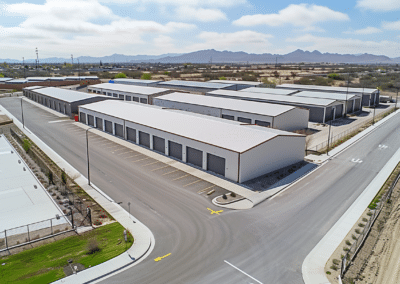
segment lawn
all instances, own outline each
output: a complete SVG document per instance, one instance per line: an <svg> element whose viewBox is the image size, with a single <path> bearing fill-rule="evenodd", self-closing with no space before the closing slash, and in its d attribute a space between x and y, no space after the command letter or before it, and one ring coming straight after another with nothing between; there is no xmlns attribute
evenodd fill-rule
<svg viewBox="0 0 400 284"><path fill-rule="evenodd" d="M24 251L14 255L0 258L0 264L6 263L0 266L0 283L49 283L62 278L66 276L62 268L68 264L67 260L72 259L74 263L81 263L87 268L104 262L119 255L128 249L133 244L133 238L129 235L128 242L124 241L123 233L124 228L117 222L100 227L81 235L72 236L67 238ZM88 251L88 245L96 240L100 250L90 254Z"/></svg>

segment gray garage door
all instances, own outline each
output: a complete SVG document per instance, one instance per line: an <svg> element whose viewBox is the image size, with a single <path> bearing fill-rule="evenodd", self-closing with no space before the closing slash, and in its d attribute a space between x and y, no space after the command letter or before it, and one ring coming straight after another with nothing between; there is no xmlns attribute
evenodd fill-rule
<svg viewBox="0 0 400 284"><path fill-rule="evenodd" d="M127 140L134 142L136 142L136 130L128 127L126 127L127 135Z"/></svg>
<svg viewBox="0 0 400 284"><path fill-rule="evenodd" d="M341 104L336 106L336 110L335 119L337 119L343 116L343 105Z"/></svg>
<svg viewBox="0 0 400 284"><path fill-rule="evenodd" d="M324 114L324 108L314 107L306 107L310 110L309 115L309 121L312 122L317 122L321 123L323 122Z"/></svg>
<svg viewBox="0 0 400 284"><path fill-rule="evenodd" d="M199 167L202 167L203 163L203 152L199 150L189 147L188 146L186 151L187 157L187 163L189 163Z"/></svg>
<svg viewBox="0 0 400 284"><path fill-rule="evenodd" d="M168 155L178 159L181 160L182 160L182 145L171 141L169 141L168 144L169 149L169 153Z"/></svg>
<svg viewBox="0 0 400 284"><path fill-rule="evenodd" d="M207 170L219 174L223 176L225 176L225 159L221 157L217 156L207 153Z"/></svg>
<svg viewBox="0 0 400 284"><path fill-rule="evenodd" d="M133 101L138 102L139 102L139 98L137 97L133 97Z"/></svg>
<svg viewBox="0 0 400 284"><path fill-rule="evenodd" d="M266 127L270 127L270 122L263 121L259 120L255 120L255 124L257 125Z"/></svg>
<svg viewBox="0 0 400 284"><path fill-rule="evenodd" d="M118 97L118 94L114 93L113 92L113 97Z"/></svg>
<svg viewBox="0 0 400 284"><path fill-rule="evenodd" d="M145 98L140 98L140 103L148 104L147 103L147 99Z"/></svg>
<svg viewBox="0 0 400 284"><path fill-rule="evenodd" d="M126 101L131 101L132 99L132 97L130 96L126 96Z"/></svg>
<svg viewBox="0 0 400 284"><path fill-rule="evenodd" d="M84 123L85 125L86 123L86 117L85 113L81 112L80 115L80 122Z"/></svg>
<svg viewBox="0 0 400 284"><path fill-rule="evenodd" d="M164 153L165 153L165 139L155 136L153 136L153 149L159 152Z"/></svg>
<svg viewBox="0 0 400 284"><path fill-rule="evenodd" d="M115 135L122 138L124 137L123 130L123 125L115 123Z"/></svg>
<svg viewBox="0 0 400 284"><path fill-rule="evenodd" d="M360 104L361 98L357 99L355 101L355 108L354 106L355 112L360 110Z"/></svg>
<svg viewBox="0 0 400 284"><path fill-rule="evenodd" d="M224 115L223 113L222 118L230 120L234 120L234 116L228 115Z"/></svg>
<svg viewBox="0 0 400 284"><path fill-rule="evenodd" d="M139 144L148 148L150 148L150 135L147 133L146 133L139 131Z"/></svg>
<svg viewBox="0 0 400 284"><path fill-rule="evenodd" d="M113 134L113 130L112 123L113 122L105 120L104 122L105 124L105 131L109 133Z"/></svg>
<svg viewBox="0 0 400 284"><path fill-rule="evenodd" d="M251 119L248 118L238 117L238 121L245 123L247 123L251 124Z"/></svg>
<svg viewBox="0 0 400 284"><path fill-rule="evenodd" d="M94 116L90 115L87 115L88 121L88 125L93 126L94 126Z"/></svg>
<svg viewBox="0 0 400 284"><path fill-rule="evenodd" d="M101 129L99 130L103 130L103 120L100 118L96 117L96 128Z"/></svg>
<svg viewBox="0 0 400 284"><path fill-rule="evenodd" d="M124 95L121 95L120 93L119 97L120 99L124 99Z"/></svg>
<svg viewBox="0 0 400 284"><path fill-rule="evenodd" d="M347 113L352 113L353 111L353 104L354 100L349 100L347 103Z"/></svg>

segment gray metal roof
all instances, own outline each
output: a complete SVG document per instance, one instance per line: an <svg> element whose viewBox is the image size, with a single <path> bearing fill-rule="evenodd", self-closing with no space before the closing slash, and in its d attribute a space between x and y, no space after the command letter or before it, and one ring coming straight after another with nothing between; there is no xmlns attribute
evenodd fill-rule
<svg viewBox="0 0 400 284"><path fill-rule="evenodd" d="M156 80L149 80L135 79L121 78L117 78L112 80L116 83L125 82L138 83L142 83L147 84L163 82L164 81Z"/></svg>
<svg viewBox="0 0 400 284"><path fill-rule="evenodd" d="M206 82L213 83L229 84L238 85L244 85L257 86L263 83L259 82L253 81L243 81L225 80L211 80Z"/></svg>
<svg viewBox="0 0 400 284"><path fill-rule="evenodd" d="M2 82L12 80L12 78L2 77L0 77L0 82Z"/></svg>
<svg viewBox="0 0 400 284"><path fill-rule="evenodd" d="M44 86L31 86L23 88L23 90L32 90L42 88L44 88Z"/></svg>
<svg viewBox="0 0 400 284"><path fill-rule="evenodd" d="M234 84L225 84L217 83L201 82L191 81L187 81L171 80L173 81L168 81L159 83L160 86L177 86L192 87L199 88L218 89L222 89L230 86L234 86Z"/></svg>
<svg viewBox="0 0 400 284"><path fill-rule="evenodd" d="M41 184L36 178L24 161L3 135L0 135L0 213L0 231L50 219L55 218L56 214L61 215L63 214L56 204L54 203ZM23 233L25 229L21 229L17 233ZM63 218L60 223L66 222ZM6 234L12 234L11 231Z"/></svg>
<svg viewBox="0 0 400 284"><path fill-rule="evenodd" d="M89 110L142 125L179 136L198 141L218 147L241 153L250 149L278 136L303 136L292 133L274 129L267 128L255 125L251 125L238 122L229 121L229 123L224 119L217 119L206 116L196 116L182 112L170 111L141 104L132 104L121 101L104 101L84 105L79 107L80 111Z"/></svg>
<svg viewBox="0 0 400 284"><path fill-rule="evenodd" d="M145 86L141 86L125 84L103 83L101 84L91 85L87 88L90 89L94 89L92 88L101 89L105 91L109 90L110 91L117 91L136 94L151 95L161 93L168 91L170 91L169 89L152 87Z"/></svg>
<svg viewBox="0 0 400 284"><path fill-rule="evenodd" d="M277 85L276 88L288 88L302 90L300 89L305 89L325 91L329 92L329 91L333 92L337 92L346 93L347 91L350 93L359 93L370 94L378 91L377 89L369 88L351 88L343 87L323 86L310 85L290 84L283 84L281 85Z"/></svg>
<svg viewBox="0 0 400 284"><path fill-rule="evenodd" d="M47 81L51 78L49 77L28 77L26 78L29 82L34 81L36 82L41 81Z"/></svg>
<svg viewBox="0 0 400 284"><path fill-rule="evenodd" d="M26 83L29 81L25 79L14 79L12 80L6 81L6 83L11 84L15 84L13 83L17 84L21 84Z"/></svg>
<svg viewBox="0 0 400 284"><path fill-rule="evenodd" d="M66 79L66 77L50 77L49 80L52 81L65 81Z"/></svg>
<svg viewBox="0 0 400 284"><path fill-rule="evenodd" d="M239 91L242 92L250 92L261 93L279 95L290 95L295 93L299 91L295 90L279 89L274 88L270 88L254 87L250 87L252 88L247 88Z"/></svg>
<svg viewBox="0 0 400 284"><path fill-rule="evenodd" d="M231 110L273 117L281 115L281 114L295 109L296 108L292 106L271 104L258 102L233 99L217 97L209 96L198 95L183 93L173 93L165 95L154 98L154 100L162 100L185 103L189 104L205 106L215 108Z"/></svg>
<svg viewBox="0 0 400 284"><path fill-rule="evenodd" d="M65 89L52 87L49 87L45 88L34 90L34 92L40 94L70 103L83 100L86 99L96 97L104 97L106 96L100 95L90 94L82 92Z"/></svg>
<svg viewBox="0 0 400 284"><path fill-rule="evenodd" d="M300 97L322 98L323 99L331 99L341 101L352 100L360 97L359 95L351 94L333 93L324 92L306 91L302 91L293 95L293 96Z"/></svg>
<svg viewBox="0 0 400 284"><path fill-rule="evenodd" d="M240 99L246 99L258 101L262 101L280 103L278 102L287 103L291 103L305 105L326 107L335 104L335 100L303 97L299 97L280 95L275 95L260 93L242 92L226 90L217 90L206 93L211 95L215 94L215 95L235 98Z"/></svg>

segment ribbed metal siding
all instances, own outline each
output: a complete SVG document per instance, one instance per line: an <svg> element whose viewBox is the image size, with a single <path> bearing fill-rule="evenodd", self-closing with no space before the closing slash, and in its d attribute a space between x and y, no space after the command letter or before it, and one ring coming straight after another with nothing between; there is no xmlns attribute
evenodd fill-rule
<svg viewBox="0 0 400 284"><path fill-rule="evenodd" d="M94 116L90 115L87 115L88 121L88 125L93 126L94 126Z"/></svg>
<svg viewBox="0 0 400 284"><path fill-rule="evenodd" d="M234 116L222 114L222 117L223 119L234 120Z"/></svg>
<svg viewBox="0 0 400 284"><path fill-rule="evenodd" d="M255 120L255 124L261 126L266 127L270 127L271 123L270 125L270 122L263 121L259 120Z"/></svg>
<svg viewBox="0 0 400 284"><path fill-rule="evenodd" d="M202 151L189 147L188 146L186 151L187 157L187 163L189 163L199 167L202 167L203 163L203 158L202 160L203 153Z"/></svg>
<svg viewBox="0 0 400 284"><path fill-rule="evenodd" d="M139 98L137 97L133 97L133 101L138 102L139 102Z"/></svg>
<svg viewBox="0 0 400 284"><path fill-rule="evenodd" d="M123 125L115 123L115 135L122 138L124 137L123 130Z"/></svg>
<svg viewBox="0 0 400 284"><path fill-rule="evenodd" d="M127 140L134 142L136 142L136 130L128 127L126 127L127 135Z"/></svg>
<svg viewBox="0 0 400 284"><path fill-rule="evenodd" d="M238 117L238 121L245 123L247 123L251 124L251 119L248 118Z"/></svg>
<svg viewBox="0 0 400 284"><path fill-rule="evenodd" d="M139 131L139 144L148 148L150 148L150 135L147 133L146 133Z"/></svg>
<svg viewBox="0 0 400 284"><path fill-rule="evenodd" d="M217 156L207 153L207 170L219 174L223 176L225 176L225 159L221 157Z"/></svg>
<svg viewBox="0 0 400 284"><path fill-rule="evenodd" d="M140 103L147 104L148 102L149 101L145 98L140 98Z"/></svg>
<svg viewBox="0 0 400 284"><path fill-rule="evenodd" d="M86 114L82 112L80 112L80 122L84 123L85 125L86 123Z"/></svg>
<svg viewBox="0 0 400 284"><path fill-rule="evenodd" d="M113 133L112 122L110 121L105 120L104 123L105 121L105 131L112 134Z"/></svg>
<svg viewBox="0 0 400 284"><path fill-rule="evenodd" d="M96 128L101 129L99 130L103 130L103 120L100 118L96 117Z"/></svg>
<svg viewBox="0 0 400 284"><path fill-rule="evenodd" d="M155 136L153 136L153 150L163 153L165 153L165 139Z"/></svg>
<svg viewBox="0 0 400 284"><path fill-rule="evenodd" d="M182 160L182 145L171 141L168 142L169 153L168 155L178 159L181 160Z"/></svg>

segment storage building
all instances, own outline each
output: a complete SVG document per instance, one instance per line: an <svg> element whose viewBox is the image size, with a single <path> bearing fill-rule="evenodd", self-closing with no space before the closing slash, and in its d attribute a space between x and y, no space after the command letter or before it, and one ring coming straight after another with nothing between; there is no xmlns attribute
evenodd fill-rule
<svg viewBox="0 0 400 284"><path fill-rule="evenodd" d="M27 79L29 83L34 82L45 82L50 80L50 77L28 77L25 79Z"/></svg>
<svg viewBox="0 0 400 284"><path fill-rule="evenodd" d="M314 91L323 92L349 94L354 94L358 95L362 97L362 106L370 106L379 105L379 98L380 92L378 89L368 88L352 88L342 87L320 86L311 85L289 84L283 84L281 85L277 85L276 88L290 89L301 90Z"/></svg>
<svg viewBox="0 0 400 284"><path fill-rule="evenodd" d="M150 80L134 79L120 78L116 78L118 79L113 79L108 83L123 84L141 86L156 87L158 83L162 82L163 81L155 80Z"/></svg>
<svg viewBox="0 0 400 284"><path fill-rule="evenodd" d="M8 81L12 80L12 78L0 77L0 84L2 84Z"/></svg>
<svg viewBox="0 0 400 284"><path fill-rule="evenodd" d="M174 80L172 81L161 82L156 86L174 90L178 90L188 92L192 92L205 94L207 92L224 89L227 90L235 90L236 86L233 84L229 84L213 83L205 82L185 81Z"/></svg>
<svg viewBox="0 0 400 284"><path fill-rule="evenodd" d="M85 104L106 100L111 98L105 96L88 94L87 93L52 87L47 87L45 88L38 88L30 90L25 90L26 96L34 101L64 114L71 116L78 113L78 106Z"/></svg>
<svg viewBox="0 0 400 284"><path fill-rule="evenodd" d="M281 95L292 95L300 91L296 90L284 89L271 88L253 87L242 90L245 92L251 92L268 94Z"/></svg>
<svg viewBox="0 0 400 284"><path fill-rule="evenodd" d="M23 84L28 83L28 80L26 79L11 79L13 80L8 80L4 83L9 84Z"/></svg>
<svg viewBox="0 0 400 284"><path fill-rule="evenodd" d="M239 90L246 89L252 87L256 87L262 84L263 83L252 81L242 81L224 80L210 80L209 83L214 83L227 84L231 84L235 85L235 90Z"/></svg>
<svg viewBox="0 0 400 284"><path fill-rule="evenodd" d="M160 153L208 171L215 173L235 182L243 182L275 170L304 160L305 136L268 128L196 114L192 114L181 111L172 111L137 103L118 101L108 101L79 106L79 117L81 122Z"/></svg>
<svg viewBox="0 0 400 284"><path fill-rule="evenodd" d="M276 95L260 93L239 91L219 90L217 91L208 92L206 95L222 97L236 99L253 101L271 103L276 104L287 105L304 108L309 110L309 121L313 122L324 123L343 116L343 104L337 101L329 99L325 99L302 97L298 97L283 95Z"/></svg>
<svg viewBox="0 0 400 284"><path fill-rule="evenodd" d="M104 84L99 84L88 86L88 91L94 93L105 95L117 98L128 101L134 101L146 104L153 104L153 98L158 96L167 94L172 92L171 90L162 88L150 87L139 86L133 85L115 84L111 83L102 83Z"/></svg>
<svg viewBox="0 0 400 284"><path fill-rule="evenodd" d="M288 131L291 131L308 128L308 123L309 111L305 109L286 105L280 105L248 101L242 101L234 99L216 97L181 93L173 93L154 98L153 103L155 105L173 109L178 109L191 112L203 114L246 123Z"/></svg>

